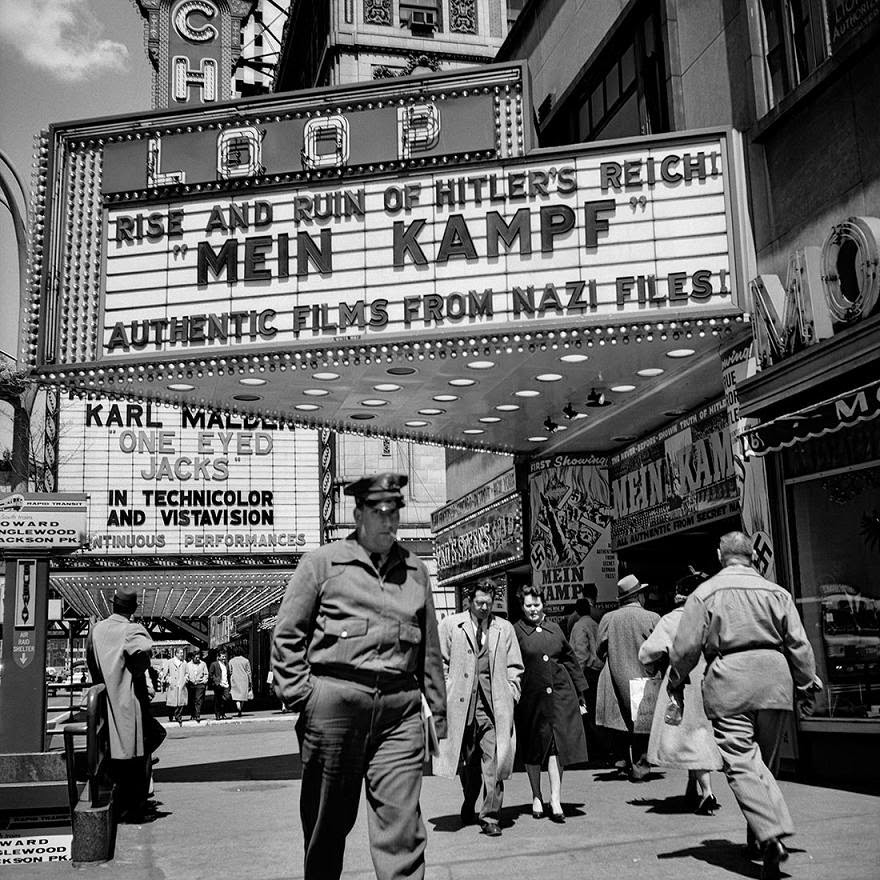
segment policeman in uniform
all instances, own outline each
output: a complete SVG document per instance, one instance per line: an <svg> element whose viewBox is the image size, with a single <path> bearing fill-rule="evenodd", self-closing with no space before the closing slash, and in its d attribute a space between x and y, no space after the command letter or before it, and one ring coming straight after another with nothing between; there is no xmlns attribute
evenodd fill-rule
<svg viewBox="0 0 880 880"><path fill-rule="evenodd" d="M439 737L445 736L446 695L436 619L428 573L421 561L395 540L406 475L383 473L351 482L343 491L355 499L355 533L304 555L288 586L275 628L271 661L277 690L282 701L300 713L297 726L303 769L300 810L304 833L306 880L333 880L341 875L346 837L356 821L362 779L366 781L370 846L378 880L423 877L426 836L419 805L425 738L422 719L422 693L427 701Z"/></svg>

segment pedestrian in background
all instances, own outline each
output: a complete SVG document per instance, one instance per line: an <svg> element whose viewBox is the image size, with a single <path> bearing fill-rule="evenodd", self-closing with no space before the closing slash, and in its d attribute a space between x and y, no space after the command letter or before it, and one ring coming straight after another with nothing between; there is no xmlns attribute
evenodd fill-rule
<svg viewBox="0 0 880 880"><path fill-rule="evenodd" d="M815 658L790 593L760 576L753 566L754 554L751 540L738 530L722 535L717 554L723 570L699 586L687 599L670 654L669 693L680 701L689 675L704 656L707 666L702 688L704 705L724 762L725 774L748 825L750 854L762 856L762 880L777 880L781 875L780 866L789 856L782 839L795 831L785 800L770 769L777 760L788 715L794 703L794 682L806 694L823 686L815 671Z"/></svg>
<svg viewBox="0 0 880 880"><path fill-rule="evenodd" d="M234 650L234 655L228 663L230 683L230 697L236 706L238 718L242 716L242 707L245 702L253 699L253 686L251 666L249 660L244 655L244 649L240 647Z"/></svg>
<svg viewBox="0 0 880 880"><path fill-rule="evenodd" d="M222 649L218 653L217 657L211 664L209 668L209 678L213 694L215 720L226 720L226 704L229 697L230 687L230 673L226 651Z"/></svg>
<svg viewBox="0 0 880 880"><path fill-rule="evenodd" d="M618 608L605 614L599 625L598 656L605 661L598 683L596 724L615 731L620 751L624 751L623 767L632 782L641 781L649 771L646 755L652 715L644 722L632 718L630 681L649 677L638 657L639 650L659 621L659 615L643 608L644 591L649 587L631 573L618 581Z"/></svg>
<svg viewBox="0 0 880 880"><path fill-rule="evenodd" d="M583 718L588 750L592 760L605 756L607 749L596 723L596 704L599 676L604 663L598 656L598 624L591 614L598 597L596 584L590 583L583 586L583 594L579 602L583 612L572 625L569 636L569 641L588 685L586 696L587 704L587 711Z"/></svg>
<svg viewBox="0 0 880 880"><path fill-rule="evenodd" d="M705 663L702 657L691 671L689 683L685 685L682 717L679 724L668 724L665 719L668 702L665 698L670 675L669 653L681 622L687 597L709 576L691 569L690 573L676 583L674 594L675 608L661 618L654 630L639 650L639 660L649 672L665 671L652 722L647 758L649 764L664 767L686 769L689 777L685 796L689 806L697 815L712 815L720 806L711 789L711 771L723 768L721 756L714 739L712 726L704 711L702 696L702 685Z"/></svg>
<svg viewBox="0 0 880 880"><path fill-rule="evenodd" d="M111 616L91 626L86 646L87 665L93 682L105 684L108 704L108 729L110 752L110 774L116 785L116 807L120 821L139 822L145 819L151 780L151 755L165 738L165 731L152 715L150 703L154 691L149 675L153 641L145 627L130 620L137 607L137 591L128 587L120 587L114 595Z"/></svg>
<svg viewBox="0 0 880 880"><path fill-rule="evenodd" d="M208 680L208 667L202 659L201 650L195 650L187 664L186 675L191 707L191 719L197 723L201 722L201 710Z"/></svg>
<svg viewBox="0 0 880 880"><path fill-rule="evenodd" d="M447 737L440 742L439 754L434 761L434 773L439 776L460 776L464 799L460 814L463 825L477 822L476 802L482 791L482 802L479 817L482 832L491 837L501 836L500 820L505 780L512 774L516 747L514 708L520 696L523 663L513 625L491 613L496 594L491 584L474 583L467 588L468 610L444 618L438 627L447 697Z"/></svg>
<svg viewBox="0 0 880 880"><path fill-rule="evenodd" d="M573 651L558 625L545 617L543 610L543 592L539 587L527 585L518 592L524 616L514 626L524 664L522 695L517 712L518 738L533 797L532 816L537 819L544 817L544 805L541 786L541 769L547 769L550 785L550 819L556 822L565 822L561 797L564 766L586 762L588 758L581 714L587 710L585 693L588 687Z"/></svg>
<svg viewBox="0 0 880 880"><path fill-rule="evenodd" d="M169 721L175 721L182 727L182 716L188 700L186 663L184 659L184 648L176 648L173 657L169 659L163 672L163 682L165 687L166 703Z"/></svg>
<svg viewBox="0 0 880 880"><path fill-rule="evenodd" d="M276 688L283 702L300 713L297 726L302 764L300 811L304 834L305 880L335 880L341 875L346 838L356 820L362 783L366 780L369 838L377 880L419 880L424 877L426 834L419 805L425 748L422 708L423 693L440 739L446 735L446 694L430 578L422 561L396 541L406 475L385 473L362 478L346 486L344 494L355 497L355 533L303 555L280 605L273 641L272 662Z"/></svg>

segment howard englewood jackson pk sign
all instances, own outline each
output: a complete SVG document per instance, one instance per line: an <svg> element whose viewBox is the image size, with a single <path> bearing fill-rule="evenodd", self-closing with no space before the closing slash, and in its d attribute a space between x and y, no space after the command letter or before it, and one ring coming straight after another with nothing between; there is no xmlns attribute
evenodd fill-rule
<svg viewBox="0 0 880 880"><path fill-rule="evenodd" d="M0 549L30 552L42 550L77 550L87 542L87 496L83 494L24 494L11 495L0 501Z"/></svg>
<svg viewBox="0 0 880 880"><path fill-rule="evenodd" d="M729 146L725 136L679 138L680 145L596 147L488 164L478 171L413 173L368 180L357 186L300 186L253 195L171 200L143 208L109 206L106 221L103 346L104 355L222 348L243 343L289 343L321 337L350 337L466 324L483 329L567 317L656 315L666 309L714 310L735 304L739 282L731 268L735 251Z"/></svg>

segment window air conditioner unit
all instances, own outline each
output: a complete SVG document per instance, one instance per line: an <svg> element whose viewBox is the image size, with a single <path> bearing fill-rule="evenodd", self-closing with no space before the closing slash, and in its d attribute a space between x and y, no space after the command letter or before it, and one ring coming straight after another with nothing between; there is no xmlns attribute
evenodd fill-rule
<svg viewBox="0 0 880 880"><path fill-rule="evenodd" d="M437 28L437 17L435 12L431 10L423 10L415 9L411 11L410 22L410 28L414 33L427 31L432 32Z"/></svg>

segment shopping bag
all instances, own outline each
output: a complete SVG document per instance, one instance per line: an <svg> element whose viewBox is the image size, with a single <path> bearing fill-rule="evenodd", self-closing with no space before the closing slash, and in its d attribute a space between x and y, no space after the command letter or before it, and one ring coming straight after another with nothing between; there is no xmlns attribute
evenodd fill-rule
<svg viewBox="0 0 880 880"><path fill-rule="evenodd" d="M631 715L633 722L633 730L638 733L643 732L650 732L653 716L662 682L661 678L640 677L629 681Z"/></svg>

